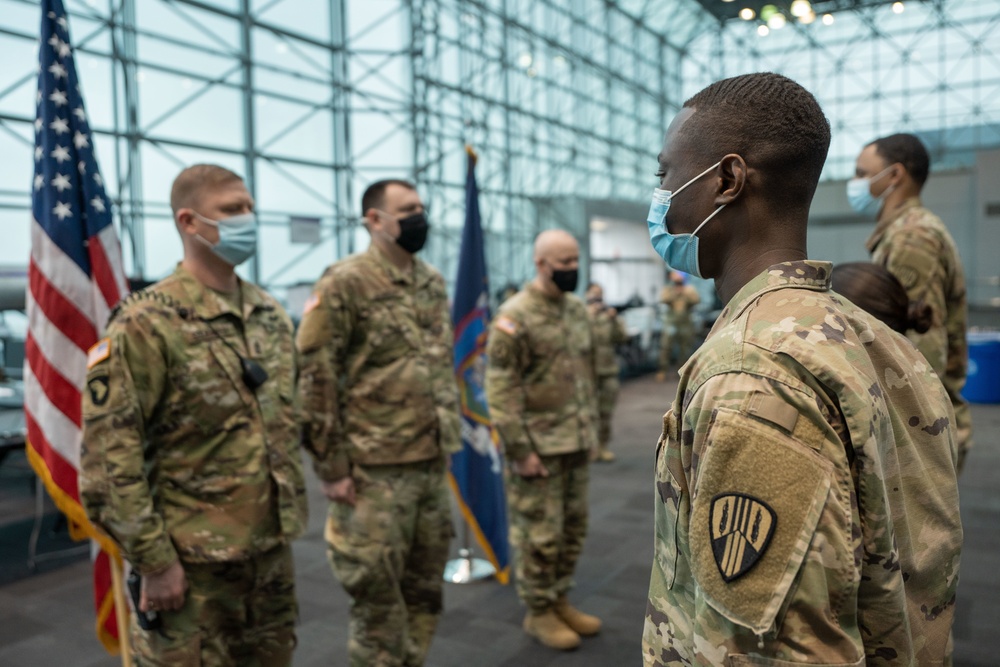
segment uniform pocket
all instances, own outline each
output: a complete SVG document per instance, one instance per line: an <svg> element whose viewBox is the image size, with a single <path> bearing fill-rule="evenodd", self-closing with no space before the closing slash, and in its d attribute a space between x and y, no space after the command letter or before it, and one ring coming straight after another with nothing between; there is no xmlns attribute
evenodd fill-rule
<svg viewBox="0 0 1000 667"><path fill-rule="evenodd" d="M807 664L812 665L812 667L863 667L866 663L863 655L858 661L853 662L835 663L824 663L820 666L813 663L801 663L755 656L743 655L730 655L728 659L730 667L795 667Z"/></svg>

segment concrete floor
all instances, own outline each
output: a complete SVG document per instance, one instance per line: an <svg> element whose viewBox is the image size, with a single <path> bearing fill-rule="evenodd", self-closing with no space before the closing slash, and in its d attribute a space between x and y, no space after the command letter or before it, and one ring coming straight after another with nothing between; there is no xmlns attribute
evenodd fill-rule
<svg viewBox="0 0 1000 667"><path fill-rule="evenodd" d="M616 422L614 450L620 455L617 463L592 468L590 536L577 572L577 587L570 597L583 609L603 616L606 630L573 653L560 653L540 647L519 630L523 612L512 589L492 582L446 586L446 610L427 663L429 667L615 666L640 664L640 639L652 550L652 462L661 416L673 398L673 384L658 384L645 377L623 385ZM955 631L957 667L995 667L1000 643L1000 431L1000 406L973 406L977 444L961 483L966 539ZM85 561L0 587L0 667L112 667L121 663L105 654L94 637L89 568ZM346 665L347 598L333 579L325 560L322 538L323 506L314 480L310 480L312 511L308 534L295 544L301 620L295 666Z"/></svg>

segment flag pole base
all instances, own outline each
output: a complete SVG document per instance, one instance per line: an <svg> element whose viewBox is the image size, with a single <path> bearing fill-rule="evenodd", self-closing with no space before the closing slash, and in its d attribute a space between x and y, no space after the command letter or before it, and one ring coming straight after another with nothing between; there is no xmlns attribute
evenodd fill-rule
<svg viewBox="0 0 1000 667"><path fill-rule="evenodd" d="M496 573L494 566L486 560L472 557L471 550L463 548L459 550L459 557L447 562L444 573L444 580L449 583L464 584L487 579L493 577Z"/></svg>

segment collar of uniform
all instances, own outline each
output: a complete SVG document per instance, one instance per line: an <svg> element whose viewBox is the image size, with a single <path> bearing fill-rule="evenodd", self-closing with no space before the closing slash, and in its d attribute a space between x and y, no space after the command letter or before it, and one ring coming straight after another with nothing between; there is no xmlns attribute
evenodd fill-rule
<svg viewBox="0 0 1000 667"><path fill-rule="evenodd" d="M369 258L387 274L392 282L398 284L422 286L431 280L433 275L422 260L413 255L413 270L409 272L400 269L372 242L366 253Z"/></svg>
<svg viewBox="0 0 1000 667"><path fill-rule="evenodd" d="M236 312L225 299L221 298L218 293L204 285L179 263L174 273L182 285L189 299L189 305L196 316L201 319L211 320L225 314L231 314L243 320L247 319L257 307L263 305L262 295L248 283L237 277L240 285L243 310L242 314Z"/></svg>
<svg viewBox="0 0 1000 667"><path fill-rule="evenodd" d="M889 227L903 216L911 209L921 205L919 198L913 197L904 201L897 211L895 215L880 222L876 226L871 235L866 242L866 247L869 253L873 252L881 241Z"/></svg>
<svg viewBox="0 0 1000 667"><path fill-rule="evenodd" d="M831 283L832 262L803 260L773 265L746 284L733 298L720 315L717 326L727 325L736 319L753 303L762 295L768 292L790 286L818 291L829 291Z"/></svg>
<svg viewBox="0 0 1000 667"><path fill-rule="evenodd" d="M534 281L529 281L525 288L531 295L545 303L550 304L557 308L561 308L566 299L566 295L563 292L556 296L549 295L536 286Z"/></svg>

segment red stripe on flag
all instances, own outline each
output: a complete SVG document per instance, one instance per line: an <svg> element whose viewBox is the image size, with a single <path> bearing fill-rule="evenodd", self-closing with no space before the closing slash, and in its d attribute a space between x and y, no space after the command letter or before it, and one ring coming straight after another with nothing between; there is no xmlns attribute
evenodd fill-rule
<svg viewBox="0 0 1000 667"><path fill-rule="evenodd" d="M67 299L49 282L41 268L32 260L29 266L29 289L36 304L45 314L49 321L80 348L85 351L97 341L98 337L97 332L92 323Z"/></svg>
<svg viewBox="0 0 1000 667"><path fill-rule="evenodd" d="M31 413L26 410L25 414L29 445L43 460L54 483L74 502L79 503L78 480L78 469L56 452L46 438L44 432L34 419Z"/></svg>
<svg viewBox="0 0 1000 667"><path fill-rule="evenodd" d="M32 372L38 380L40 386L52 404L77 426L81 424L81 391L67 380L50 362L40 350L33 335L29 332L25 345L25 355L28 361Z"/></svg>
<svg viewBox="0 0 1000 667"><path fill-rule="evenodd" d="M95 235L89 238L88 248L93 278L97 285L108 307L113 307L121 297L115 276L104 249L104 245L99 237Z"/></svg>
<svg viewBox="0 0 1000 667"><path fill-rule="evenodd" d="M98 552L93 562L94 601L97 612L97 631L99 638L106 647L117 648L119 633L117 618L114 607L111 567L113 566L111 556L104 550Z"/></svg>

